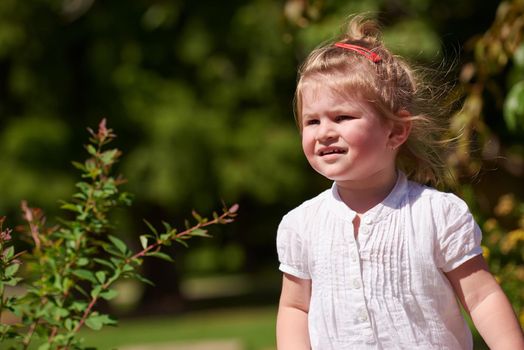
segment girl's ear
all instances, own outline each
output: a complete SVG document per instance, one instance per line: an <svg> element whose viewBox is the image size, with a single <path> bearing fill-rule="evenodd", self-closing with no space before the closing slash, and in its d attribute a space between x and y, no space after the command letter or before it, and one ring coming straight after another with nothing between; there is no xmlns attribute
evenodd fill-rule
<svg viewBox="0 0 524 350"><path fill-rule="evenodd" d="M410 120L411 114L406 110L403 109L396 113L398 120L394 121L391 130L389 137L389 147L394 150L398 149L408 138L411 131L412 126L411 119Z"/></svg>

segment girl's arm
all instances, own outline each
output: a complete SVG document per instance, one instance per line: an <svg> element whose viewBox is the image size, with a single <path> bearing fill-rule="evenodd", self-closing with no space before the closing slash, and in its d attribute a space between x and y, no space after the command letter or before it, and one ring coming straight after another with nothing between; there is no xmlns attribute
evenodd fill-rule
<svg viewBox="0 0 524 350"><path fill-rule="evenodd" d="M288 274L284 273L280 300L277 319L277 328L276 332L277 340L277 350L311 350L308 329L308 315L311 293L311 280L301 279Z"/></svg>
<svg viewBox="0 0 524 350"><path fill-rule="evenodd" d="M489 271L486 263L482 255L478 255L446 274L456 293L463 306L470 315L477 329L490 349L517 349L524 350L524 337L520 326L510 303L502 290L494 278Z"/></svg>

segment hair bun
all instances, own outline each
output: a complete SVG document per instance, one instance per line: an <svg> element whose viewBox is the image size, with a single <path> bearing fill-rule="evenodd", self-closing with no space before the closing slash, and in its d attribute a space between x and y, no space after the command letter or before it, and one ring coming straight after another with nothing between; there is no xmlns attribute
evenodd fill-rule
<svg viewBox="0 0 524 350"><path fill-rule="evenodd" d="M381 30L379 24L374 20L367 18L363 16L355 16L349 20L348 24L346 28L346 32L343 37L343 40L356 41L363 41L372 44L376 44L380 43L381 39Z"/></svg>

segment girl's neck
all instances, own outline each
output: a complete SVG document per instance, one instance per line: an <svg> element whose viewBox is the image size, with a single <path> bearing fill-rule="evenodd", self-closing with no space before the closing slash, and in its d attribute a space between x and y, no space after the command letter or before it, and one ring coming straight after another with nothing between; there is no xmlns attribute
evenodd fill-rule
<svg viewBox="0 0 524 350"><path fill-rule="evenodd" d="M395 170L390 172L379 174L363 181L337 181L337 187L339 195L344 203L358 214L363 214L383 201L387 197L394 187L397 181L397 172Z"/></svg>

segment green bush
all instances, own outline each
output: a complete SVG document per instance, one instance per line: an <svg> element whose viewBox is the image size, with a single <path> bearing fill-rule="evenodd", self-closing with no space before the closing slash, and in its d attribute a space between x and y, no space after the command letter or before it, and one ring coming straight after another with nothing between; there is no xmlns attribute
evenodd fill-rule
<svg viewBox="0 0 524 350"><path fill-rule="evenodd" d="M106 120L101 120L97 133L88 128L91 136L86 147L89 157L84 163L73 162L74 166L81 171L81 180L76 184L77 190L70 201L62 202L61 208L73 214L68 218L62 218L57 225L49 226L41 209L29 207L25 201L21 204L25 225L21 230L21 237L26 239L31 247L30 251L15 253L12 237L12 230L0 228L0 310L14 313L20 320L19 324L0 324L0 343L10 339L15 345L9 345L10 349L26 348L35 343L39 345L38 350L57 349L83 349L82 340L77 334L84 325L96 331L107 325L115 325L116 321L111 315L99 312L95 307L99 301L112 299L118 295L113 283L124 277L150 283L139 273L144 257L153 257L173 261L170 256L162 252L162 248L177 242L187 246L187 240L193 237L209 237L206 227L211 225L231 223L239 206L224 207L222 214L213 213L211 221L193 212L194 224L186 221L184 230L178 231L166 222L160 231L146 221L151 232L140 236L141 251L133 252L122 239L109 233L111 229L110 211L118 207L131 205L131 194L121 191L120 186L126 181L120 176L114 176L111 170L122 154L118 149L105 149L116 136L106 125ZM22 280L18 273L20 266L24 266L24 295L6 297L6 287L14 287L21 284ZM0 221L1 226L5 220L4 216Z"/></svg>

